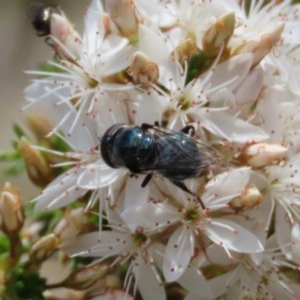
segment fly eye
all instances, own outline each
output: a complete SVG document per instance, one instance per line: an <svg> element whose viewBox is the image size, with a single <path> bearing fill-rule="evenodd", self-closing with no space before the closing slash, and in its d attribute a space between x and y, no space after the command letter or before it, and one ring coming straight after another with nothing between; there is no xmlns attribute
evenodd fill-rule
<svg viewBox="0 0 300 300"><path fill-rule="evenodd" d="M101 141L100 147L101 153L101 155L103 159L106 163L108 165L113 168L115 167L114 163L112 162L111 155L111 150L110 150L112 146L111 141L111 137L109 136L104 136Z"/></svg>
<svg viewBox="0 0 300 300"><path fill-rule="evenodd" d="M124 125L125 124L118 123L109 128L100 139L100 145L101 155L103 159L109 166L113 168L118 167L117 163L115 161L114 152L111 150L116 147L115 146L116 141L115 143L116 138Z"/></svg>

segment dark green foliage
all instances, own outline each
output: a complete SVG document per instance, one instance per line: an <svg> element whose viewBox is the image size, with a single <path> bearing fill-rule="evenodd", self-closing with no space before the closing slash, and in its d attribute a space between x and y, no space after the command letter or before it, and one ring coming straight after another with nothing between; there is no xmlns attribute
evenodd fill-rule
<svg viewBox="0 0 300 300"><path fill-rule="evenodd" d="M22 268L17 268L12 271L10 277L9 281L6 286L6 289L4 299L23 300L40 300L44 299L42 293L45 291L46 287L45 279L41 278L38 273L34 272L26 272L26 274Z"/></svg>

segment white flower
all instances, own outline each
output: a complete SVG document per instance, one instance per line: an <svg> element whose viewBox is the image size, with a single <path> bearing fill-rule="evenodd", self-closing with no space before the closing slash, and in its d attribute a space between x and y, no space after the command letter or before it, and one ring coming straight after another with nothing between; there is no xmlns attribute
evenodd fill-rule
<svg viewBox="0 0 300 300"><path fill-rule="evenodd" d="M164 256L163 269L164 278L168 281L176 281L186 270L192 258L195 254L195 249L202 250L206 242L206 237L214 243L223 247L225 251L229 254L231 250L246 253L257 252L263 249L262 245L256 237L250 232L241 226L234 222L234 219L229 220L225 218L213 216L213 212L222 208L226 208L229 201L241 193L249 178L249 168L242 168L221 174L207 184L205 192L202 199L207 209L207 213L202 210L199 203L196 199L187 199L183 192L179 191L174 195L178 204L173 206L165 202L156 204L146 203L130 207L120 215L133 230L141 226L144 228L151 228L152 231L162 231L163 228L170 236L168 240Z"/></svg>
<svg viewBox="0 0 300 300"><path fill-rule="evenodd" d="M221 3L221 7L227 11L234 11L235 14L238 21L234 36L231 42L234 45L238 45L243 42L263 38L276 27L280 24L284 23L288 17L286 10L288 2L284 1L280 2L273 0L270 1L266 4L261 0L251 2L248 8L246 8L247 4L247 1L243 0L241 6L236 0L232 0ZM291 8L290 15L294 14L293 13Z"/></svg>
<svg viewBox="0 0 300 300"><path fill-rule="evenodd" d="M69 120L62 128L67 127L63 132L66 136L61 138L70 146L73 152L62 153L41 148L40 149L68 159L68 161L54 165L54 167L72 167L58 177L46 187L42 193L32 201L36 201L36 210L58 208L67 205L83 196L89 191L93 191L88 206L88 208L101 198L109 197L109 204L113 205L116 200L117 190L122 188L126 179L127 170L110 168L103 160L98 150L99 144L99 138L109 126L113 124L115 118L122 120L122 111L125 107L116 103L111 104L109 99L103 98L102 102L96 105L97 109L94 116L95 120L101 120L102 124L97 127L96 124L90 124L90 119L85 120L86 126L81 125L81 120L74 128L74 134L67 135L68 129L68 124L73 121ZM71 119L76 117L76 112L71 110Z"/></svg>
<svg viewBox="0 0 300 300"><path fill-rule="evenodd" d="M215 299L224 295L229 299L282 297L292 299L300 289L294 278L287 281L285 267L294 271L299 263L300 189L299 88L298 84L300 27L296 25L299 5L292 5L287 1L200 1L137 1L118 0L105 2L106 12L98 0L93 0L86 13L84 33L74 49L71 38L66 44L54 48L58 55L57 60L49 63L53 71L34 71L28 73L44 76L35 80L24 92L30 106L45 105L53 124L52 132L62 138L71 150L65 153L49 149L37 148L64 157L66 161L53 165L68 169L53 180L35 200L37 210L60 208L80 198L89 211L98 201L99 231L88 233L65 244L65 248L70 254L97 257L117 268L121 263L126 267L125 294L132 286L134 294L138 289L144 299L166 299L169 285L163 286L163 282L173 282L187 294L186 299ZM139 126L144 123L155 124L177 131L188 125L195 126L195 138L213 147L219 154L218 165L212 167L200 178L191 178L184 183L190 194L156 173L162 174L159 163L144 174L129 174L128 170L109 167L101 156L101 138L108 128L117 123ZM165 159L168 153L158 151L153 154L158 162ZM149 173L154 176L143 189L141 184ZM169 169L180 176L180 170L170 163ZM155 145L159 137L151 131ZM197 197L204 203L205 209L201 207Z"/></svg>
<svg viewBox="0 0 300 300"><path fill-rule="evenodd" d="M101 257L100 262L109 258L114 258L111 264L111 268L123 264L128 264L124 286L127 293L134 280L134 295L138 287L143 299L149 300L154 298L160 300L166 299L165 291L160 281L158 273L155 269L155 263L152 252L156 252L155 245L151 239L151 232L144 232L141 228L131 232L120 219L118 224L111 221L112 231L93 232L86 234L72 241L66 242L63 247L69 254L76 255L94 257Z"/></svg>
<svg viewBox="0 0 300 300"><path fill-rule="evenodd" d="M265 139L269 136L259 128L252 125L234 116L227 112L228 109L224 95L229 95L246 76L250 68L252 61L252 54L236 56L223 63L212 67L210 71L195 79L186 84L187 65L181 66L179 60L172 58L170 51L167 44L161 36L148 28L140 26L140 47L142 51L160 65L160 75L159 82L164 88L153 87L151 94L153 98L159 98L164 103L162 110L170 115L168 123L168 127L178 130L185 126L188 120L199 124L204 128L219 137L232 141L244 142L251 140L261 140ZM155 43L149 43L153 41L155 39Z"/></svg>
<svg viewBox="0 0 300 300"><path fill-rule="evenodd" d="M208 250L207 255L213 264L221 264L224 268L228 267L229 271L208 281L214 293L215 298L224 295L231 299L241 299L245 297L252 299L296 299L298 286L291 283L281 270L283 268L297 269L298 267L286 261L279 249L274 236L272 236L267 240L264 251L260 253L242 254L235 254L232 261L223 255L220 247L213 246ZM203 266L211 263L207 260Z"/></svg>
<svg viewBox="0 0 300 300"><path fill-rule="evenodd" d="M300 223L300 188L299 179L300 157L299 154L286 161L285 166L270 166L266 168L266 172L268 183L268 193L266 201L272 201L273 206L269 213L268 219L275 210L275 217L276 215L275 224L277 241L283 252L287 252L286 245L292 242L292 237L291 233L292 227Z"/></svg>
<svg viewBox="0 0 300 300"><path fill-rule="evenodd" d="M99 0L94 0L86 13L85 20L85 29L81 44L78 50L79 56L76 61L61 59L57 62L51 60L48 64L57 70L51 71L27 71L28 74L46 77L47 78L34 79L32 84L25 91L25 96L30 103L25 108L41 101L50 101L54 107L53 109L60 109L60 105L67 105L70 109L60 119L54 131L61 127L64 123L71 120L68 130L69 134L73 132L74 128L82 117L86 114L92 113L95 109L95 104L99 101L101 102L103 97L110 97L109 91L121 91L132 88L128 85L110 83L107 78L125 69L129 63L127 56L130 52L131 48L127 46L128 40L112 34L106 35L105 28L100 17L103 14ZM78 111L74 119L71 113L74 108Z"/></svg>

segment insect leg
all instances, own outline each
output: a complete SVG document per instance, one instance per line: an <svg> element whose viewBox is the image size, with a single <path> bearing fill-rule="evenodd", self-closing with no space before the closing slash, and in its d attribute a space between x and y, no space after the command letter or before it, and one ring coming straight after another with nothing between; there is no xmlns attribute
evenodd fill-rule
<svg viewBox="0 0 300 300"><path fill-rule="evenodd" d="M190 136L191 137L193 137L195 134L195 130L194 126L190 125L188 125L184 127L179 131L182 132Z"/></svg>
<svg viewBox="0 0 300 300"><path fill-rule="evenodd" d="M147 123L143 123L141 124L141 128L145 130L153 128L155 126L159 127L159 123L160 122L156 121L155 120L154 125L149 124Z"/></svg>
<svg viewBox="0 0 300 300"><path fill-rule="evenodd" d="M151 179L153 174L147 174L143 181L141 185L142 188L146 186L148 184Z"/></svg>
<svg viewBox="0 0 300 300"><path fill-rule="evenodd" d="M142 123L141 126L141 127L145 133L148 129L152 129L154 126L155 125L151 125L146 123Z"/></svg>
<svg viewBox="0 0 300 300"><path fill-rule="evenodd" d="M178 187L182 189L184 191L196 197L200 204L202 208L202 209L206 209L205 206L202 201L200 197L188 189L186 185L183 182L179 181L170 181Z"/></svg>
<svg viewBox="0 0 300 300"><path fill-rule="evenodd" d="M54 58L55 60L62 59L61 55L57 52L55 48L55 44L53 40L52 40L50 35L48 35L45 39L45 43L49 46L55 51Z"/></svg>

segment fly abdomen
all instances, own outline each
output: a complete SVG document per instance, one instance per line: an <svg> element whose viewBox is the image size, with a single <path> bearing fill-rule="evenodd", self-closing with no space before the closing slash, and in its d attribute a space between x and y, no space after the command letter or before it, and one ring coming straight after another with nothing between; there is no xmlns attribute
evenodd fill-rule
<svg viewBox="0 0 300 300"><path fill-rule="evenodd" d="M197 177L201 175L201 166L202 156L197 145L193 140L189 139L182 139L181 136L167 136L161 138L161 142L159 145L159 149L161 160L157 162L156 171L161 175L173 181L182 181L189 178Z"/></svg>

